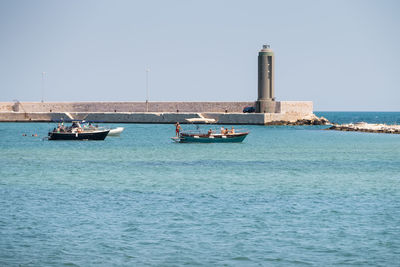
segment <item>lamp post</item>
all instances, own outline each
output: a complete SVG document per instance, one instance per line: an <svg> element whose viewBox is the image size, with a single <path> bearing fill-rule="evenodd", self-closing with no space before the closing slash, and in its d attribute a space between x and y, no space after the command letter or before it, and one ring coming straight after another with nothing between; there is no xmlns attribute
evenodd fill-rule
<svg viewBox="0 0 400 267"><path fill-rule="evenodd" d="M44 96L45 84L46 76L46 72L42 72L42 83L41 90L42 88L41 93L41 101L43 104L44 100Z"/></svg>
<svg viewBox="0 0 400 267"><path fill-rule="evenodd" d="M149 92L149 75L150 69L148 68L146 68L146 112L150 111L149 110L148 105L149 94L148 96Z"/></svg>

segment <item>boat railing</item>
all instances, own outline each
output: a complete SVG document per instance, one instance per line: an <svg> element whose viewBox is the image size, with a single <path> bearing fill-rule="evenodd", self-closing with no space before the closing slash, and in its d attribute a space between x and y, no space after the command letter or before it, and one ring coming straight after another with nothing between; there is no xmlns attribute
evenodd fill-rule
<svg viewBox="0 0 400 267"><path fill-rule="evenodd" d="M200 130L185 130L181 131L181 133L190 134L203 134L208 132L204 130L202 130L204 131Z"/></svg>

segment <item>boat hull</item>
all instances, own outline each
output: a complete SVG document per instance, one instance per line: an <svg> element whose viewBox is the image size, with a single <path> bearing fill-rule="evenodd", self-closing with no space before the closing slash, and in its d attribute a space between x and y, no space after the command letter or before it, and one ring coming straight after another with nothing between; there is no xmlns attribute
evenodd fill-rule
<svg viewBox="0 0 400 267"><path fill-rule="evenodd" d="M248 134L249 133L241 133L229 135L215 135L207 136L209 135L204 135L186 134L182 133L179 138L175 139L179 142L182 143L234 143L241 142L245 139Z"/></svg>
<svg viewBox="0 0 400 267"><path fill-rule="evenodd" d="M118 127L114 129L111 129L108 134L108 136L121 136L119 135L123 132L124 128L122 127Z"/></svg>
<svg viewBox="0 0 400 267"><path fill-rule="evenodd" d="M80 133L60 132L49 132L49 140L104 140L107 136L109 132L109 130L105 130L107 131L102 131L84 132Z"/></svg>

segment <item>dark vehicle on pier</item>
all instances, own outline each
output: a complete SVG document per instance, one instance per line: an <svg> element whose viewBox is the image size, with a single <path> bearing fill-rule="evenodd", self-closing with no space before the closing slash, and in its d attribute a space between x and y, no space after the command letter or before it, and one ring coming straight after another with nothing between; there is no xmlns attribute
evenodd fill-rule
<svg viewBox="0 0 400 267"><path fill-rule="evenodd" d="M245 107L243 110L243 113L253 113L257 110L252 106L247 106L249 107Z"/></svg>

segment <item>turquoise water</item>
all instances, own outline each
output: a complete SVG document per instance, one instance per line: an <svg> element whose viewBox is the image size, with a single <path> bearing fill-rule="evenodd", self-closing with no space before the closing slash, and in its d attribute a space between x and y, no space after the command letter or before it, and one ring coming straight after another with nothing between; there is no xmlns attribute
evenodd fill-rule
<svg viewBox="0 0 400 267"><path fill-rule="evenodd" d="M336 123L340 124L361 122L376 123L380 124L384 123L389 124L400 124L400 112L314 112L318 116L323 116L329 119L332 123Z"/></svg>
<svg viewBox="0 0 400 267"><path fill-rule="evenodd" d="M108 138L101 142L42 141L40 137L22 136L23 133L44 135L55 125L44 123L0 123L0 266L173 266L190 265L217 266L294 266L311 265L318 266L345 265L399 266L400 258L400 135L373 134L352 132L323 131L319 126L290 127L245 126L251 133L242 144L175 144L169 139L174 133L174 125L120 124L126 128L120 138ZM343 120L349 115L334 114Z"/></svg>

